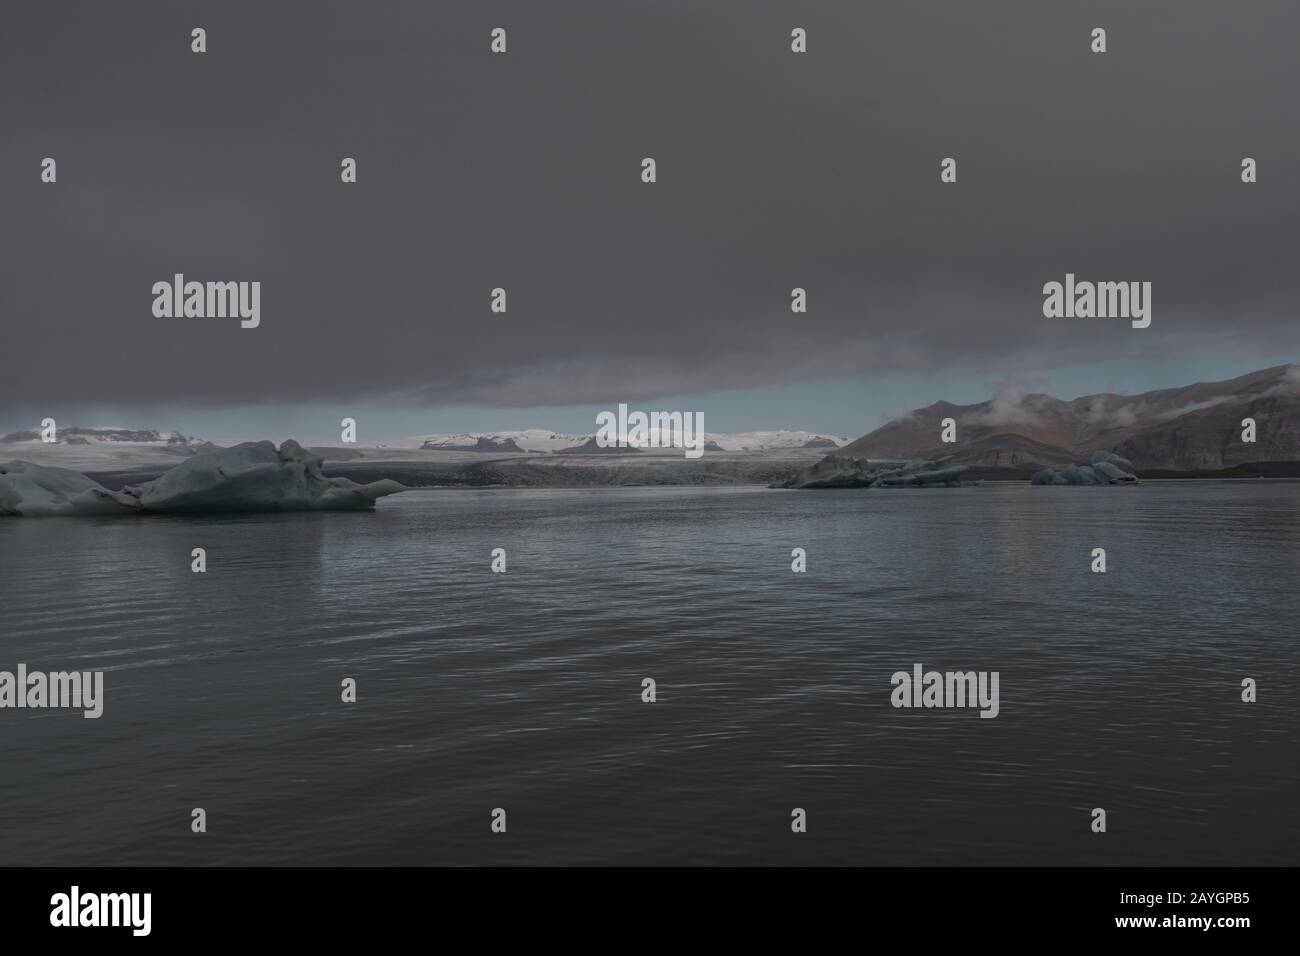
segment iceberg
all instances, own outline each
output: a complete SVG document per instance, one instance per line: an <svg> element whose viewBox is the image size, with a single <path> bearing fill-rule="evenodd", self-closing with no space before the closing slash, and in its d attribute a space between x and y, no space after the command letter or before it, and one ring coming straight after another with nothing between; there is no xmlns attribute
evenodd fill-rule
<svg viewBox="0 0 1300 956"><path fill-rule="evenodd" d="M377 498L409 489L389 478L365 484L323 476L321 458L304 450L296 441L286 440L278 448L270 441L250 442L188 458L158 478L113 492L78 472L19 461L0 465L0 515L59 515L324 510L362 510L372 508Z"/></svg>
<svg viewBox="0 0 1300 956"><path fill-rule="evenodd" d="M1037 472L1030 478L1033 485L1101 485L1134 484L1139 482L1133 465L1129 460L1108 451L1095 451L1091 457L1089 464L1069 465L1059 470L1047 469Z"/></svg>
<svg viewBox="0 0 1300 956"><path fill-rule="evenodd" d="M903 463L873 466L868 460L835 455L827 455L777 487L793 488L908 487L956 487L962 484L961 476L967 469L967 465L949 464L951 456L936 460L916 459Z"/></svg>
<svg viewBox="0 0 1300 956"><path fill-rule="evenodd" d="M131 496L105 488L83 474L69 469L37 465L22 460L0 464L0 515L97 515L140 512L140 502Z"/></svg>

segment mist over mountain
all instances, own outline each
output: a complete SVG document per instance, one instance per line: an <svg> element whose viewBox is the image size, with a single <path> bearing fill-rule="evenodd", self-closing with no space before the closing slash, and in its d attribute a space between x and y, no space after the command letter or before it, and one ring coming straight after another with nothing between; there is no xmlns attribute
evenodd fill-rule
<svg viewBox="0 0 1300 956"><path fill-rule="evenodd" d="M1005 388L988 401L964 406L942 401L911 412L846 445L839 453L848 457L909 459L953 455L958 462L994 466L1057 467L1085 459L1096 450L1112 451L1132 461L1138 469L1218 470L1249 462L1300 461L1300 367L1288 363L1220 382L1201 383L1133 395L1093 394L1066 402L1048 395ZM957 443L945 444L940 439L943 419L955 420ZM1256 421L1256 442L1242 442L1243 421L1247 417Z"/></svg>

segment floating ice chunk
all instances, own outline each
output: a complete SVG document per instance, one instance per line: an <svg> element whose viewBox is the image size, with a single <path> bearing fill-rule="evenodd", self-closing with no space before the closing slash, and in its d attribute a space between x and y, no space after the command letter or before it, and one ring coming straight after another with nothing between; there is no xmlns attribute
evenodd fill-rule
<svg viewBox="0 0 1300 956"><path fill-rule="evenodd" d="M1034 474L1030 481L1035 485L1097 485L1138 483L1133 464L1126 459L1107 451L1096 451L1091 457L1091 464L1069 465L1059 470L1045 469Z"/></svg>
<svg viewBox="0 0 1300 956"><path fill-rule="evenodd" d="M961 485L961 474L967 470L965 465L947 464L948 458L935 460L915 459L899 465L872 465L869 461L834 455L829 455L806 467L781 486L790 488L901 487L949 487Z"/></svg>
<svg viewBox="0 0 1300 956"><path fill-rule="evenodd" d="M1033 474L1031 478L1031 483L1035 485L1066 485L1070 483L1063 475L1052 469L1045 469Z"/></svg>
<svg viewBox="0 0 1300 956"><path fill-rule="evenodd" d="M1091 466L1095 472L1110 480L1121 481L1133 476L1124 471L1116 465L1106 461L1100 462L1096 462Z"/></svg>
<svg viewBox="0 0 1300 956"><path fill-rule="evenodd" d="M250 442L190 458L154 480L122 489L137 500L146 512L297 510L351 510L371 508L378 497L406 490L406 486L388 479L361 485L344 478L326 478L321 471L322 458L305 451L296 441L286 440L278 449L270 441Z"/></svg>
<svg viewBox="0 0 1300 956"><path fill-rule="evenodd" d="M0 465L0 515L113 514L183 512L325 510L358 510L372 508L376 498L406 490L406 486L388 479L361 485L344 478L327 478L321 471L322 459L304 450L296 441L288 440L277 449L270 441L252 442L191 457L154 480L125 488L120 492L110 491L79 472L18 461Z"/></svg>
<svg viewBox="0 0 1300 956"><path fill-rule="evenodd" d="M1093 453L1090 460L1092 465L1095 466L1104 463L1112 465L1124 472L1131 475L1135 475L1135 469L1132 463L1127 459L1115 454L1104 450L1100 450Z"/></svg>
<svg viewBox="0 0 1300 956"><path fill-rule="evenodd" d="M140 503L131 496L111 491L78 472L62 468L36 465L24 460L0 464L0 515L20 515L25 516L122 514L140 511Z"/></svg>

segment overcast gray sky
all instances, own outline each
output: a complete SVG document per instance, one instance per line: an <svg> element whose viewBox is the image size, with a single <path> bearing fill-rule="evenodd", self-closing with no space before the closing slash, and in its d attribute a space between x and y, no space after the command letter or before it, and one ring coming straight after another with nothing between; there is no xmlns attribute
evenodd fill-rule
<svg viewBox="0 0 1300 956"><path fill-rule="evenodd" d="M23 2L7 4L0 39L0 246L0 423L50 407L218 407L264 403L268 409L398 401L420 408L601 406L741 388L770 425L797 425L762 407L764 393L834 379L927 383L939 399L944 384L1158 361L1168 377L1199 376L1215 361L1229 374L1263 356L1294 361L1300 220L1299 5L1293 2L1210 3L856 2L570 0L566 2ZM1153 282L1153 325L1140 331L1121 321L1044 319L1041 285L1070 271L1083 278ZM243 331L235 320L154 318L151 285L178 272L193 280L261 280L262 326ZM808 289L809 314L789 312L791 287ZM358 184L339 183L341 157L358 159ZM490 54L489 31L506 27L510 52ZM1259 183L1240 183L1241 157L1258 159ZM488 311L492 287L508 289L509 313ZM792 27L808 29L808 54L789 52ZM939 161L957 158L958 183L939 183ZM1089 52L1092 27L1108 29L1108 53ZM208 53L190 53L192 27L207 28ZM40 183L40 160L57 158L58 183ZM658 160L658 183L640 182L642 157Z"/></svg>

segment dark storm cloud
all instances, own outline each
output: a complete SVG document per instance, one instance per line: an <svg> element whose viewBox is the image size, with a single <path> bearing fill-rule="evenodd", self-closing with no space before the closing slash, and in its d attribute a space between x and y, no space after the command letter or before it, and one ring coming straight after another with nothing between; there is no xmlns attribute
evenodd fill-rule
<svg viewBox="0 0 1300 956"><path fill-rule="evenodd" d="M383 396L409 403L549 404L610 401L879 370L969 367L1008 372L1100 358L1277 349L1293 358L1300 136L1295 120L1299 10L1294 3L1025 3L527 2L513 3L115 3L10 5L0 40L0 186L4 281L0 286L0 402L333 400ZM1086 279L1152 281L1154 324L1139 332L1121 321L1043 319L1041 285L1070 271ZM262 326L245 331L233 320L153 318L151 285L178 271L193 279L262 281ZM489 54L489 30L508 28L509 53ZM958 184L939 183L939 159L958 158ZM810 313L789 312L791 287L808 288ZM358 158L359 183L339 183L341 157ZM1239 182L1241 157L1259 160L1260 183ZM789 53L791 27L808 29L809 53ZM1108 29L1109 53L1089 53L1091 27ZM208 29L208 54L189 53L191 27ZM38 182L42 157L58 159L58 184ZM658 159L659 183L639 182L641 157ZM509 290L507 315L488 311L493 286Z"/></svg>

